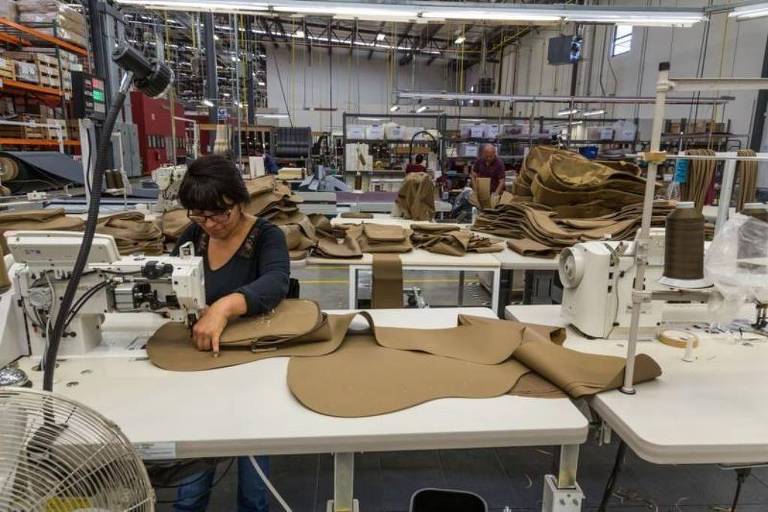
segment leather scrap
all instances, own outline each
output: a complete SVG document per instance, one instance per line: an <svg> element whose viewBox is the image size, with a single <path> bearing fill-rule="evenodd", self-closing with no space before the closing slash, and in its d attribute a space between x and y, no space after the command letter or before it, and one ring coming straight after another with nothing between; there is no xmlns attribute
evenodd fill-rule
<svg viewBox="0 0 768 512"><path fill-rule="evenodd" d="M372 265L372 297L371 304L372 308L376 309L389 308L402 308L403 304L403 286L402 263L398 255L392 254L374 254Z"/></svg>

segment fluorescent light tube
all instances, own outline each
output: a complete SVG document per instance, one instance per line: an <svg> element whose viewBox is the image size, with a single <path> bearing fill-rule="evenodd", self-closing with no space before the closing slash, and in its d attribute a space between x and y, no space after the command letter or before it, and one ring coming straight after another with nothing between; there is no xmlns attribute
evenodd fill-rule
<svg viewBox="0 0 768 512"><path fill-rule="evenodd" d="M592 10L582 9L578 11L565 10L565 21L570 22L615 23L637 26L656 26L661 27L666 26L689 27L705 19L704 14L695 12L680 12L659 10L643 11L599 10Z"/></svg>
<svg viewBox="0 0 768 512"><path fill-rule="evenodd" d="M737 18L737 21L741 21L749 19L753 19L761 17L768 16L768 1L763 3L743 6L735 9L729 14L729 17Z"/></svg>
<svg viewBox="0 0 768 512"><path fill-rule="evenodd" d="M417 113L421 113L426 111L428 108L427 106L423 105L424 106L420 106L416 111Z"/></svg>
<svg viewBox="0 0 768 512"><path fill-rule="evenodd" d="M605 111L601 109L597 110L593 110L587 111L583 113L583 116L587 117L600 115L605 114Z"/></svg>
<svg viewBox="0 0 768 512"><path fill-rule="evenodd" d="M133 5L162 10L176 10L181 11L185 10L203 12L207 11L226 12L235 12L264 11L268 10L268 5L264 3L252 3L244 0L234 1L218 1L200 0L193 2L186 0L117 0L118 3L129 5Z"/></svg>
<svg viewBox="0 0 768 512"><path fill-rule="evenodd" d="M454 44L459 45L463 44L466 40L466 37L462 35L462 36L457 37L454 42Z"/></svg>
<svg viewBox="0 0 768 512"><path fill-rule="evenodd" d="M258 81L257 84L259 86L266 86L266 83L263 81Z"/></svg>
<svg viewBox="0 0 768 512"><path fill-rule="evenodd" d="M405 5L398 5L390 7L371 7L371 4L358 3L352 4L346 4L336 3L319 5L307 2L297 3L291 3L273 4L273 10L279 12L285 12L305 14L318 14L348 16L360 18L373 17L410 18L416 18L418 15L418 10Z"/></svg>
<svg viewBox="0 0 768 512"><path fill-rule="evenodd" d="M422 17L432 19L472 20L509 21L560 21L561 17L557 11L552 11L552 13L545 13L541 11L534 11L530 9L509 9L495 8L491 10L474 10L463 8L456 8L452 9L444 8L440 8L435 10L427 10L422 12Z"/></svg>
<svg viewBox="0 0 768 512"><path fill-rule="evenodd" d="M400 106L398 105L392 105L390 108L390 112L395 112L399 110L400 108Z"/></svg>
<svg viewBox="0 0 768 512"><path fill-rule="evenodd" d="M566 110L562 110L557 113L557 116L565 116L579 113L579 109L564 109Z"/></svg>
<svg viewBox="0 0 768 512"><path fill-rule="evenodd" d="M299 29L294 32L294 36L297 37L301 38L305 36L305 34L303 30L301 29Z"/></svg>
<svg viewBox="0 0 768 512"><path fill-rule="evenodd" d="M362 121L366 121L379 122L385 120L385 118L369 117L358 117L357 119Z"/></svg>
<svg viewBox="0 0 768 512"><path fill-rule="evenodd" d="M266 113L268 114L261 114L257 113L255 114L257 117L266 118L271 118L278 119L289 118L288 114L272 114Z"/></svg>
<svg viewBox="0 0 768 512"><path fill-rule="evenodd" d="M214 104L211 100L207 99L203 99L201 103L205 106L209 107L213 107L214 105Z"/></svg>
<svg viewBox="0 0 768 512"><path fill-rule="evenodd" d="M574 122L570 122L569 125L574 126L583 124L583 122L581 121L572 121Z"/></svg>
<svg viewBox="0 0 768 512"><path fill-rule="evenodd" d="M380 33L376 35L376 41L382 42L383 41L386 39L386 35L382 33Z"/></svg>

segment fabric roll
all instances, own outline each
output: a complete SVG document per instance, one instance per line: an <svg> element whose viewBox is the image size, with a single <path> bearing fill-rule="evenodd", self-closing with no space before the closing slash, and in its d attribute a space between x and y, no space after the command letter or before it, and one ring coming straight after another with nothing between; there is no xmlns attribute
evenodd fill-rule
<svg viewBox="0 0 768 512"><path fill-rule="evenodd" d="M372 308L376 309L387 308L402 308L403 304L403 285L402 264L399 256L392 254L374 254L372 266Z"/></svg>

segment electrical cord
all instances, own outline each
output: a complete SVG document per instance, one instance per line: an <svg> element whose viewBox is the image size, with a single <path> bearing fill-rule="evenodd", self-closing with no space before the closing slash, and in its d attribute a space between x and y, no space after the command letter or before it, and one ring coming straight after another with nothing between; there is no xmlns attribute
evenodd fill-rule
<svg viewBox="0 0 768 512"><path fill-rule="evenodd" d="M283 508L285 512L292 512L292 510L282 497L274 487L271 482L267 477L258 463L254 456L249 456L248 458L261 479L270 491L273 496Z"/></svg>
<svg viewBox="0 0 768 512"><path fill-rule="evenodd" d="M598 509L597 512L605 512L606 510L616 484L622 466L626 451L627 446L623 439L619 444L616 457L613 468L605 487L603 496Z"/></svg>
<svg viewBox="0 0 768 512"><path fill-rule="evenodd" d="M741 468L736 470L737 484L734 496L730 510L730 512L736 512L737 506L740 498L742 487L744 483L751 473L751 468Z"/></svg>
<svg viewBox="0 0 768 512"><path fill-rule="evenodd" d="M233 465L235 459L233 457L223 472L216 481L213 482L210 487L205 491L192 496L182 498L185 500L189 499L190 500L198 499L211 493L214 488L218 486L228 473ZM200 478L196 479L191 482L180 484L177 486L165 486L162 488L174 488L183 487L197 482L205 476L201 474ZM156 501L156 504L174 504L181 500L177 499L172 500Z"/></svg>
<svg viewBox="0 0 768 512"><path fill-rule="evenodd" d="M111 142L111 134L121 110L133 77L133 73L128 73L124 78L120 88L112 104L103 126L103 130L98 144L92 182L92 191L89 202L87 218L84 228L83 241L78 252L72 272L65 291L60 303L58 312L43 360L43 390L52 391L56 359L64 331L67 318L82 275L85 269L93 240L98 219L99 205L102 193L102 188L108 155L108 147Z"/></svg>

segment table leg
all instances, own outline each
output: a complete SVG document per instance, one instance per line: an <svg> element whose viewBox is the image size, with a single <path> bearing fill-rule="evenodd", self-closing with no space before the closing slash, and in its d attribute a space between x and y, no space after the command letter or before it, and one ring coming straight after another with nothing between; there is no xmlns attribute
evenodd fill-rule
<svg viewBox="0 0 768 512"><path fill-rule="evenodd" d="M500 299L501 293L501 270L496 268L493 272L493 278L492 297L491 308L496 311L499 318L504 318L503 306Z"/></svg>
<svg viewBox="0 0 768 512"><path fill-rule="evenodd" d="M542 512L580 512L584 495L576 481L579 450L579 445L564 445L559 448L555 470L555 474L545 475L544 489L542 503Z"/></svg>
<svg viewBox="0 0 768 512"><path fill-rule="evenodd" d="M465 273L462 269L459 273L459 277L458 300L458 306L463 306L464 295Z"/></svg>
<svg viewBox="0 0 768 512"><path fill-rule="evenodd" d="M358 504L353 497L354 471L354 453L336 453L334 456L334 499L328 503L327 508L328 512L357 512L359 508Z"/></svg>
<svg viewBox="0 0 768 512"><path fill-rule="evenodd" d="M348 282L349 280L348 299L348 305L349 309L356 309L357 307L356 303L358 271L354 266L349 266L349 275Z"/></svg>

